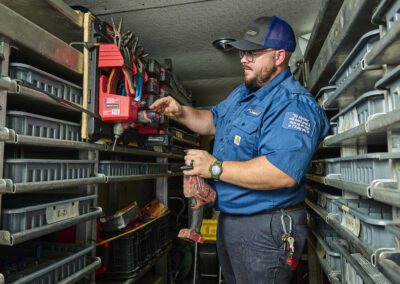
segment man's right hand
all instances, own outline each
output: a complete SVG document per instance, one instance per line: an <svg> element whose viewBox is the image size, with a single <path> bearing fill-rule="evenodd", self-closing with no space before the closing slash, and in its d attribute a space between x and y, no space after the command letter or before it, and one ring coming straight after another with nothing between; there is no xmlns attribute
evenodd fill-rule
<svg viewBox="0 0 400 284"><path fill-rule="evenodd" d="M183 109L182 105L178 103L175 99L169 96L167 96L167 97L156 100L150 107L150 109L168 116L174 116L178 118L183 115Z"/></svg>

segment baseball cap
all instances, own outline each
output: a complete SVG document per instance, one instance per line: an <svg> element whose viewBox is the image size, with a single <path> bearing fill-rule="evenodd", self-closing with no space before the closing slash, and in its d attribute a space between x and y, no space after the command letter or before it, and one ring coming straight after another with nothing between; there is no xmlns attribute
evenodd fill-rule
<svg viewBox="0 0 400 284"><path fill-rule="evenodd" d="M272 17L261 17L256 19L250 23L243 39L230 42L228 44L240 50L254 50L267 48L278 49L283 49L290 52L294 51L296 47L296 42L293 30L288 23L279 17L274 16Z"/></svg>

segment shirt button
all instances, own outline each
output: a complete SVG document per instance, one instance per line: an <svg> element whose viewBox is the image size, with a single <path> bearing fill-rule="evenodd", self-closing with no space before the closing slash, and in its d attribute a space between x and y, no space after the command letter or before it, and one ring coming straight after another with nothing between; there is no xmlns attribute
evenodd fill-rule
<svg viewBox="0 0 400 284"><path fill-rule="evenodd" d="M229 119L228 122L229 123L232 121Z"/></svg>
<svg viewBox="0 0 400 284"><path fill-rule="evenodd" d="M240 125L244 126L246 124L244 122Z"/></svg>

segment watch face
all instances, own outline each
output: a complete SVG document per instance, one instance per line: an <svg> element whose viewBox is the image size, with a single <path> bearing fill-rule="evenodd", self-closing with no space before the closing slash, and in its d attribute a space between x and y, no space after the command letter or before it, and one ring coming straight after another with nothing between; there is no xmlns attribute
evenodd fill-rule
<svg viewBox="0 0 400 284"><path fill-rule="evenodd" d="M221 168L217 165L213 165L211 169L213 175L219 175L221 171Z"/></svg>

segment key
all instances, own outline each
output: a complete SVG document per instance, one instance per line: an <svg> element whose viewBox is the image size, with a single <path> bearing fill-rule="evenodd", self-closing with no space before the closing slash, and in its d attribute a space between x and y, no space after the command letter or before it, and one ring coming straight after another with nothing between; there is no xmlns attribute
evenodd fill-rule
<svg viewBox="0 0 400 284"><path fill-rule="evenodd" d="M293 255L294 251L294 245L295 241L293 237L291 236L289 236L287 240L289 253L292 253Z"/></svg>
<svg viewBox="0 0 400 284"><path fill-rule="evenodd" d="M295 241L293 237L291 236L289 236L288 241L287 239L288 245L289 254L287 260L286 259L287 264L289 264L291 268L291 270L295 270L298 264L298 260L296 259L294 259L294 247Z"/></svg>
<svg viewBox="0 0 400 284"><path fill-rule="evenodd" d="M284 233L281 238L282 242L284 246L284 251L286 251L286 246L288 243L288 239L290 236L290 234L288 233Z"/></svg>

